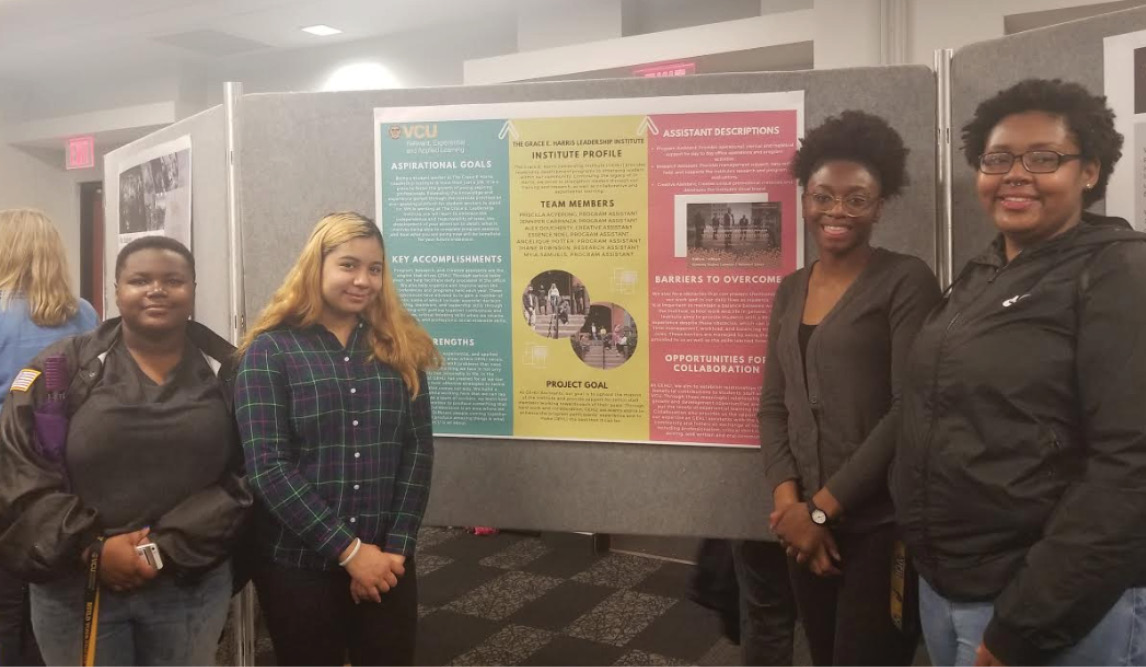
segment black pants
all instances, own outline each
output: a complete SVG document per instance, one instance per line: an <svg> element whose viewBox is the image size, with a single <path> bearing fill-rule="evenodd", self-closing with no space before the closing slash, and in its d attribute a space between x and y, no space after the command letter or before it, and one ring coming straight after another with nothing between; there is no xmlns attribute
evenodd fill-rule
<svg viewBox="0 0 1146 667"><path fill-rule="evenodd" d="M30 620L29 598L27 585L23 581L4 570L0 569L0 666L17 665L44 665L34 637Z"/></svg>
<svg viewBox="0 0 1146 667"><path fill-rule="evenodd" d="M917 624L908 622L909 632L903 633L892 622L890 610L893 549L896 537L896 526L889 524L864 533L835 532L834 536L843 561L841 577L819 577L789 558L789 569L799 611L814 665L911 665L918 642ZM904 609L905 615L917 611Z"/></svg>
<svg viewBox="0 0 1146 667"><path fill-rule="evenodd" d="M382 596L382 603L365 602L355 605L350 595L350 577L342 570L316 572L266 563L256 570L253 577L262 611L274 646L277 663L281 665L343 665L348 661L354 665L412 665L414 661L417 615L417 585L414 561L409 558L405 564L405 573L397 587Z"/></svg>
<svg viewBox="0 0 1146 667"><path fill-rule="evenodd" d="M743 665L792 665L796 607L788 574L787 559L779 543L758 541L735 541L733 545L733 559L740 588L740 642Z"/></svg>

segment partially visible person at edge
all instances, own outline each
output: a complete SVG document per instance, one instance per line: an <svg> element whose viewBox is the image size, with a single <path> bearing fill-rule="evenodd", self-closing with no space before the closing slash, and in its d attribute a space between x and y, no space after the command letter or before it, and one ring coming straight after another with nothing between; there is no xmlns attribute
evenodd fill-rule
<svg viewBox="0 0 1146 667"><path fill-rule="evenodd" d="M0 210L0 247L5 251L0 256L0 408L16 375L44 348L58 340L92 330L99 324L97 314L88 302L77 298L72 294L66 255L60 236L51 221L40 211L29 209ZM0 568L0 665L43 663L31 629L27 587L23 581Z"/></svg>
<svg viewBox="0 0 1146 667"><path fill-rule="evenodd" d="M31 584L31 618L46 661L54 665L80 665L87 566L98 555L99 605L94 647L96 664L212 664L233 591L229 554L253 500L241 477L242 459L231 408L232 346L200 324L190 321L195 295L195 265L191 253L178 241L153 235L131 242L120 251L115 264L115 298L121 317L107 321L95 331L53 344L35 358L5 402L0 421L0 563ZM66 453L53 450L37 423L51 401L66 400ZM43 372L48 362L62 360L68 388L64 397L49 394ZM157 545L164 567L159 571L138 556L136 546L150 542Z"/></svg>
<svg viewBox="0 0 1146 667"><path fill-rule="evenodd" d="M1084 211L1102 199L1123 143L1104 99L1073 83L1027 79L981 103L963 131L964 155L977 172L977 193L983 209L999 233L987 249L962 269L943 302L924 323L909 361L900 443L891 481L899 518L920 573L920 611L928 649L935 665L1146 664L1146 409L1146 235L1132 231L1127 221Z"/></svg>
<svg viewBox="0 0 1146 667"><path fill-rule="evenodd" d="M414 556L417 534L429 495L433 455L431 410L425 371L440 366L441 358L428 334L405 309L394 286L380 231L373 221L356 213L332 213L319 221L296 262L244 341L237 385L238 417L251 481L259 500L255 540L263 562L253 576L279 665L343 664L348 654L351 665L413 664L416 637L417 591Z"/></svg>
<svg viewBox="0 0 1146 667"><path fill-rule="evenodd" d="M895 450L901 381L909 349L925 316L941 297L935 276L922 259L871 246L871 237L888 199L899 195L906 182L906 149L899 134L881 118L858 111L846 111L808 132L792 163L791 172L805 190L801 210L819 252L819 260L785 278L778 289L768 329L768 349L759 414L765 477L776 507L769 524L786 548L794 597L815 665L911 665L919 633L912 614L893 620L891 608L897 530L887 482L888 467ZM744 577L747 584L761 575Z"/></svg>

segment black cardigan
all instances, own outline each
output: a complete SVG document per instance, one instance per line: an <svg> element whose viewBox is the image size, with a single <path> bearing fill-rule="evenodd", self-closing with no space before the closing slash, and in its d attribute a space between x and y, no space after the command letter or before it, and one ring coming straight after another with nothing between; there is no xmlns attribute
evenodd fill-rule
<svg viewBox="0 0 1146 667"><path fill-rule="evenodd" d="M809 498L825 484L844 508L843 530L863 530L892 521L893 513L887 486L887 469L895 450L900 380L910 346L925 316L941 298L937 280L928 266L916 257L876 248L865 268L813 333L807 348L806 373L798 338L811 268L802 269L785 278L778 291L770 318L763 390L758 415L766 478L770 491L786 480L797 479L804 498Z"/></svg>

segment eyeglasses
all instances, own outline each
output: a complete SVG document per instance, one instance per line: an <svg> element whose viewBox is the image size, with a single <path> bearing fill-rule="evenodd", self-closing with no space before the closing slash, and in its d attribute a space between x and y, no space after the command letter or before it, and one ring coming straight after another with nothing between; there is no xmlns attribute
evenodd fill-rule
<svg viewBox="0 0 1146 667"><path fill-rule="evenodd" d="M1082 154L1064 154L1056 151L1044 150L1035 150L1019 154L1007 152L992 152L981 155L979 159L979 171L984 174L995 175L1006 174L1011 170L1016 159L1020 159L1023 166L1029 173L1036 174L1053 173L1060 167L1063 162L1081 158Z"/></svg>
<svg viewBox="0 0 1146 667"><path fill-rule="evenodd" d="M843 212L850 217L856 217L866 214L871 210L878 199L859 194L853 194L842 197L835 197L822 192L812 192L804 194L812 209L819 212L826 212L834 208L837 203L842 205Z"/></svg>

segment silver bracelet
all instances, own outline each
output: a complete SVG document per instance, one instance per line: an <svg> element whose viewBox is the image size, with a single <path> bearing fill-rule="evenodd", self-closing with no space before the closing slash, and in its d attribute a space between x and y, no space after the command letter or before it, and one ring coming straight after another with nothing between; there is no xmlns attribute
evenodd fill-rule
<svg viewBox="0 0 1146 667"><path fill-rule="evenodd" d="M362 540L359 538L355 538L355 544L349 555L345 559L337 564L341 567L345 567L358 553L362 545Z"/></svg>

